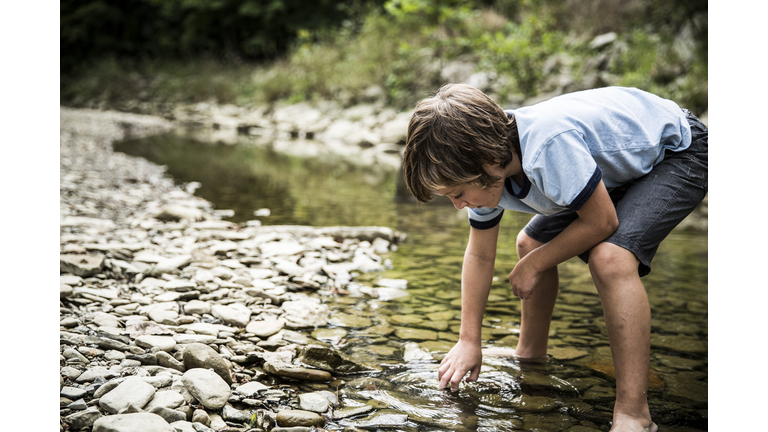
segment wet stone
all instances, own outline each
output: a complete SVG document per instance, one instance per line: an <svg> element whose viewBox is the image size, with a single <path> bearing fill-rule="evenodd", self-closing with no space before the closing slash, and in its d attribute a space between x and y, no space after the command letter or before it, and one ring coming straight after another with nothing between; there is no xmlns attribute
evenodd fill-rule
<svg viewBox="0 0 768 432"><path fill-rule="evenodd" d="M332 377L329 372L322 370L306 368L282 362L264 362L263 369L267 372L274 375L300 380L318 382L323 382L330 381Z"/></svg>
<svg viewBox="0 0 768 432"><path fill-rule="evenodd" d="M282 410L277 413L276 418L276 422L278 426L283 427L303 426L308 427L319 427L325 424L323 417L316 413L302 410Z"/></svg>
<svg viewBox="0 0 768 432"><path fill-rule="evenodd" d="M334 313L328 321L330 324L341 327L354 328L363 328L372 326L372 322L369 318L342 313Z"/></svg>
<svg viewBox="0 0 768 432"><path fill-rule="evenodd" d="M426 340L435 340L439 338L437 332L430 330L419 329L403 327L399 327L395 329L395 334L398 338L406 340L415 340L419 341Z"/></svg>
<svg viewBox="0 0 768 432"><path fill-rule="evenodd" d="M374 410L374 407L370 405L361 405L363 406L351 407L346 407L337 409L333 411L333 419L338 420L353 417L364 414L368 413Z"/></svg>
<svg viewBox="0 0 768 432"><path fill-rule="evenodd" d="M327 412L330 406L330 402L327 397L323 394L317 393L307 393L299 395L299 408L306 411L310 411L318 413L322 413Z"/></svg>
<svg viewBox="0 0 768 432"><path fill-rule="evenodd" d="M582 399L588 402L596 402L607 401L615 399L615 391L612 387L600 386L594 386L587 390L587 391L582 397Z"/></svg>

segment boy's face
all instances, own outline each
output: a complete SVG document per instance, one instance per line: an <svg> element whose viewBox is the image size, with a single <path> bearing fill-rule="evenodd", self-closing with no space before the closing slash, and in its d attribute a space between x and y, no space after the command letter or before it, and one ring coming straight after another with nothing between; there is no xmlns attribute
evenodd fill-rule
<svg viewBox="0 0 768 432"><path fill-rule="evenodd" d="M483 189L468 183L438 189L433 191L434 195L447 196L458 210L467 207L472 209L481 208L494 208L499 205L502 195L504 186L504 182L499 182L497 185ZM498 164L494 165L483 165L486 172L498 178L503 179L516 173L514 164L510 164L507 168L502 168Z"/></svg>
<svg viewBox="0 0 768 432"><path fill-rule="evenodd" d="M503 187L503 183L497 186L484 189L468 184L463 184L455 186L442 188L432 191L436 195L449 197L457 209L461 209L468 206L470 209L483 208L493 208L498 206L502 195Z"/></svg>

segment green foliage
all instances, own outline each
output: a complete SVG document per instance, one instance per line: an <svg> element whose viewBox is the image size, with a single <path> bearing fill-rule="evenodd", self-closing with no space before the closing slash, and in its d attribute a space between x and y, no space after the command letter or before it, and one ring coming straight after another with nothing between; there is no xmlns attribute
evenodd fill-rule
<svg viewBox="0 0 768 432"><path fill-rule="evenodd" d="M510 90L518 92L528 96L536 95L543 76L544 63L550 56L562 50L564 45L564 35L559 32L548 31L542 20L532 17L520 25L510 23L504 32L499 31L493 34L484 34L480 36L480 41L477 45L478 51L484 53L484 63L501 74L506 74L512 76L515 82L515 88Z"/></svg>
<svg viewBox="0 0 768 432"><path fill-rule="evenodd" d="M494 91L502 103L508 98L518 100L554 90L558 86L555 74L563 66L577 82L596 68L617 84L641 88L675 100L698 113L707 109L706 0L481 0L473 2L454 0L323 0L315 2L296 0L67 0L61 1L62 102L77 105L99 103L110 105L123 101L253 103L334 99L350 104L365 100L373 85L383 90L388 105L405 110L443 84L440 73L446 63L454 60L474 62L480 70L498 76ZM601 52L587 47L591 38L606 31L617 31L619 40ZM683 29L694 36L694 48L677 39ZM601 85L601 77L587 85Z"/></svg>

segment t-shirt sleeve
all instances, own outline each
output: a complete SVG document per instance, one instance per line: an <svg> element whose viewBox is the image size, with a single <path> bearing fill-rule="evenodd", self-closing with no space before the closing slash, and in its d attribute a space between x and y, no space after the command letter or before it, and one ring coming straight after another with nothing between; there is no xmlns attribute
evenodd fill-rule
<svg viewBox="0 0 768 432"><path fill-rule="evenodd" d="M602 172L592 156L590 151L583 137L578 131L572 130L561 133L554 137L529 161L530 165L528 172L529 180L539 188L545 196L557 204L573 211L579 210L590 197L602 179Z"/></svg>
<svg viewBox="0 0 768 432"><path fill-rule="evenodd" d="M468 217L470 225L474 228L483 230L492 228L499 224L502 218L504 210L500 207L497 207L492 209L485 208L479 209L469 209L468 212L469 217Z"/></svg>

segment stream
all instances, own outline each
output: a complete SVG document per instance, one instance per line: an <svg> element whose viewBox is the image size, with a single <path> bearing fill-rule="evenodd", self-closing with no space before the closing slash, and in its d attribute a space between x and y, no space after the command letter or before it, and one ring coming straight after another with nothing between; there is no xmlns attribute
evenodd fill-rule
<svg viewBox="0 0 768 432"><path fill-rule="evenodd" d="M196 189L195 194L213 203L226 219L240 224L255 219L266 225L357 226L387 226L408 235L396 250L384 256L392 265L383 272L358 274L346 288L348 295L325 295L320 299L331 307L330 326L314 330L311 335L359 361L382 367L383 373L347 378L338 393L348 407L375 400L384 413L408 414L408 422L385 430L422 431L498 431L527 430L584 432L609 429L615 386L612 361L600 302L586 265L574 258L560 265L560 291L550 330L549 364L527 365L485 355L479 381L463 385L458 393L437 389L437 364L458 339L460 323L460 272L469 230L465 212L456 210L445 197L442 204L418 205L394 200L397 173L389 168L361 167L342 162L292 157L246 142L237 145L204 143L190 138L184 133L173 133L115 144L115 150L166 166L168 174L178 183ZM660 245L651 274L643 279L652 310L651 363L648 398L653 418L662 431L707 431L708 389L707 233L676 230ZM508 288L507 276L517 260L514 238L532 216L507 211L501 224L495 276L483 323L483 346L515 347L519 330L520 304ZM350 418L325 426L329 429L351 426L375 430ZM373 284L386 285L390 287L372 290Z"/></svg>

